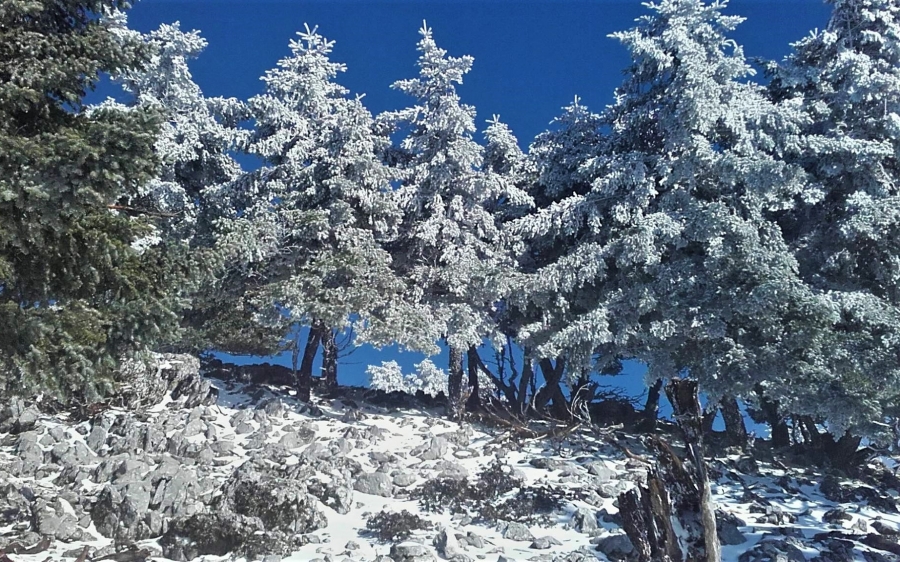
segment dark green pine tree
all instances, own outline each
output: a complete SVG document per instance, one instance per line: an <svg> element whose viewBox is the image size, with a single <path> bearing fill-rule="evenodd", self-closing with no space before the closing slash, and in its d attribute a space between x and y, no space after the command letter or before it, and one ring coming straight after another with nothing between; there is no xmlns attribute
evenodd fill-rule
<svg viewBox="0 0 900 562"><path fill-rule="evenodd" d="M82 100L103 73L115 73L140 66L144 47L117 34L97 16L107 9L127 7L120 0L4 0L0 5L0 397L13 393L43 392L62 401L95 400L113 381L117 360L136 350L162 344L176 335L179 318L174 311L184 304L179 292L189 285L188 255L179 245L154 243L154 222L166 219L122 206L156 171L158 163L153 150L161 119L151 111L124 111L113 108L88 109Z"/></svg>

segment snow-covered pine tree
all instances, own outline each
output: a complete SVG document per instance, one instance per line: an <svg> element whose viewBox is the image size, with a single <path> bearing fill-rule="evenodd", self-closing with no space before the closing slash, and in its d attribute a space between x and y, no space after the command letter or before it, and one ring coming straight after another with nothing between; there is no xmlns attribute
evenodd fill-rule
<svg viewBox="0 0 900 562"><path fill-rule="evenodd" d="M380 247L379 241L392 235L398 215L390 197L390 170L379 160L390 141L374 133L372 117L359 98L348 97L348 91L334 81L345 65L328 60L334 44L309 27L290 43L292 54L263 76L267 91L248 101L256 125L247 142L247 151L262 158L267 165L236 180L234 189L256 196L240 215L228 220L225 242L233 267L259 282L252 295L260 322L287 330L287 326L300 322L312 326L297 380L301 400L308 400L312 375L312 360L322 339L331 336L331 329L354 326L358 337L377 343L396 342L418 348L420 327L426 324L424 310L406 303L406 285L390 270L391 256ZM434 346L428 335L424 338L428 346Z"/></svg>
<svg viewBox="0 0 900 562"><path fill-rule="evenodd" d="M159 226L157 239L190 244L195 264L204 264L204 279L185 314L186 331L177 347L199 350L211 348L238 353L270 354L277 349L283 333L266 329L250 318L243 296L248 280L222 269L222 258L216 250L217 231L216 221L229 217L247 207L246 195L228 188L243 171L232 154L249 133L238 125L250 116L244 103L234 98L206 98L192 77L188 62L201 54L207 44L198 31L182 32L179 23L161 25L157 30L144 34L128 28L125 12L113 11L106 18L122 40L142 42L151 54L143 67L126 69L114 77L131 97L125 106L137 110L154 110L165 118L154 148L161 162L157 175L124 204L130 209L137 209L167 217ZM103 106L119 105L107 100Z"/></svg>
<svg viewBox="0 0 900 562"><path fill-rule="evenodd" d="M401 132L404 136L390 157L401 180L394 194L403 214L398 238L390 245L396 270L416 289L413 300L428 307L433 313L432 325L434 332L446 342L450 349L448 392L452 412L456 412L462 387L463 357L471 348L479 346L494 330L493 312L504 283L505 256L499 249L499 230L491 209L498 199L509 195L507 186L482 173L483 149L473 138L475 109L462 103L455 89L474 63L471 56L451 57L435 43L430 29L423 24L419 44L419 77L396 82L393 87L415 99L415 106L381 115L379 119L388 130Z"/></svg>
<svg viewBox="0 0 900 562"><path fill-rule="evenodd" d="M522 327L540 321L565 321L565 314L553 314L559 305L568 306L553 286L539 287L533 285L534 275L560 258L571 247L578 232L561 223L550 226L543 222L536 230L528 229L526 220L505 222L504 239L517 256L517 271L526 274L514 282L504 312L503 324L525 350L525 361L530 364L523 371L523 377L530 377L533 372L530 362L536 361L541 367L545 385L533 401L536 409L543 409L552 399L554 413L567 416L567 403L560 386L572 381L565 380L566 362L564 353L548 356L540 355L540 347L554 331L562 329L563 325L532 332L520 332ZM518 166L519 180L531 203L529 207L518 206L519 216L511 215L513 219L556 212L564 200L575 195L583 195L590 190L591 178L581 169L584 163L598 154L603 143L600 116L589 111L576 97L551 124L551 129L538 135L529 148L528 154ZM519 401L524 400L525 387L530 381L520 380Z"/></svg>
<svg viewBox="0 0 900 562"><path fill-rule="evenodd" d="M517 221L512 229L527 239L541 237L569 239L562 256L529 276L520 294L536 295L535 306L551 312L522 328L522 338L543 339L536 352L545 357L566 353L575 364L590 365L594 356L639 359L647 363L651 379L670 377L687 370L701 382L701 388L715 398L748 394L757 382L773 375L779 359L778 380L793 366L833 318L832 307L798 279L796 262L768 214L789 207L806 185L803 172L780 161L769 151L784 137L796 132L795 113L769 102L760 86L743 81L751 72L739 47L726 36L742 19L722 14L723 3L706 4L699 0L666 0L648 5L654 13L642 18L634 29L612 35L630 48L633 62L613 104L602 115L609 132L594 156L582 162L579 173L591 179L590 188Z"/></svg>
<svg viewBox="0 0 900 562"><path fill-rule="evenodd" d="M801 141L785 147L785 159L801 166L810 176L809 186L797 198L795 207L779 215L780 224L796 253L803 278L817 288L830 294L841 314L830 339L817 351L815 365L806 372L807 383L784 389L778 398L789 412L835 422L838 428L854 427L858 432L876 432L886 410L900 394L900 251L900 111L900 5L894 0L832 0L833 12L827 27L793 44L793 52L781 64L768 64L770 96L780 104L798 106L804 116ZM817 400L808 400L808 388L814 388Z"/></svg>

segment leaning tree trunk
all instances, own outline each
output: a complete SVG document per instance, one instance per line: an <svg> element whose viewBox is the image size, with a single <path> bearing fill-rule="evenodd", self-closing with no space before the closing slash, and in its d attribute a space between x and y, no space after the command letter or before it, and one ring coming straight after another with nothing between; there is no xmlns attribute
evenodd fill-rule
<svg viewBox="0 0 900 562"><path fill-rule="evenodd" d="M530 356L530 350L526 347L524 351L522 374L519 381L517 399L517 411L521 414L525 414L527 407L528 387L533 379L534 374L532 360Z"/></svg>
<svg viewBox="0 0 900 562"><path fill-rule="evenodd" d="M543 358L539 362L545 381L545 386L539 390L534 401L535 409L539 412L543 411L551 400L553 400L556 412L558 415L561 402L565 403L565 398L559 387L565 368L565 360L561 357L557 357L555 366L549 358ZM562 409L567 412L566 404L562 404Z"/></svg>
<svg viewBox="0 0 900 562"><path fill-rule="evenodd" d="M338 354L335 334L334 329L326 328L322 336L323 358L323 365L322 369L325 386L329 391L337 388L337 376L338 372L337 359Z"/></svg>
<svg viewBox="0 0 900 562"><path fill-rule="evenodd" d="M675 508L689 518L695 512L699 517L700 530L701 536L687 538L687 549L688 559L712 562L719 562L721 558L720 546L717 535L715 513L702 445L701 410L698 393L697 381L674 378L666 388L666 394L673 407L674 416L682 431L690 467L695 485L688 494L681 494L681 506L676 502Z"/></svg>
<svg viewBox="0 0 900 562"><path fill-rule="evenodd" d="M309 402L311 398L312 374L312 369L315 356L322 338L322 327L320 321L314 321L309 330L308 338L305 346L299 370L296 373L296 382L298 399L304 402Z"/></svg>
<svg viewBox="0 0 900 562"><path fill-rule="evenodd" d="M463 375L463 362L461 350L454 346L450 346L449 351L448 399L449 413L450 417L454 419L458 418L461 413L460 404Z"/></svg>

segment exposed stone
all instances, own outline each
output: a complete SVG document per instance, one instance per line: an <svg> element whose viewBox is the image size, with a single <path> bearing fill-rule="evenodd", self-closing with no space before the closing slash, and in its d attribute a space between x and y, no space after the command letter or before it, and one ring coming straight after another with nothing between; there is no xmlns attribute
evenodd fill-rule
<svg viewBox="0 0 900 562"><path fill-rule="evenodd" d="M596 549L604 554L611 560L626 560L634 551L634 546L626 534L615 534L601 539L598 543Z"/></svg>
<svg viewBox="0 0 900 562"><path fill-rule="evenodd" d="M433 543L439 555L448 560L453 560L459 562L467 562L471 559L462 551L461 547L454 534L445 528L441 528L433 540Z"/></svg>
<svg viewBox="0 0 900 562"><path fill-rule="evenodd" d="M374 473L366 473L358 475L354 483L354 490L367 494L385 497L392 497L393 487L391 476L384 473L376 472Z"/></svg>
<svg viewBox="0 0 900 562"><path fill-rule="evenodd" d="M572 518L572 527L578 531L586 534L590 534L598 529L597 517L595 513L592 509L582 507L575 512Z"/></svg>
<svg viewBox="0 0 900 562"><path fill-rule="evenodd" d="M738 545L746 542L747 538L739 529L739 527L747 526L745 522L733 515L720 510L716 511L717 534L722 545Z"/></svg>
<svg viewBox="0 0 900 562"><path fill-rule="evenodd" d="M40 412L35 405L27 405L23 399L16 397L11 400L9 404L0 409L0 433L8 433L17 434L33 429L40 416Z"/></svg>
<svg viewBox="0 0 900 562"><path fill-rule="evenodd" d="M534 537L527 526L518 522L509 522L501 525L501 531L503 538L518 541L530 541L534 539Z"/></svg>

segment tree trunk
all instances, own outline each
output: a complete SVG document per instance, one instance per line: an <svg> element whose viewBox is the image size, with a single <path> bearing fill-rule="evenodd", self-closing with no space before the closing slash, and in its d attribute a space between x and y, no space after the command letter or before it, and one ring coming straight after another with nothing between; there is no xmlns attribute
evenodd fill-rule
<svg viewBox="0 0 900 562"><path fill-rule="evenodd" d="M319 321L314 321L310 327L308 337L299 370L296 375L297 396L300 401L305 402L309 402L311 398L312 374L312 369L315 356L322 338L322 329Z"/></svg>
<svg viewBox="0 0 900 562"><path fill-rule="evenodd" d="M618 498L623 528L634 546L639 562L682 562L683 558L678 538L673 525L673 512L667 485L667 475L662 474L659 465L648 470L647 485L621 493ZM669 462L670 467L675 463Z"/></svg>
<svg viewBox="0 0 900 562"><path fill-rule="evenodd" d="M325 328L322 338L323 356L323 377L326 388L330 391L337 387L337 378L338 372L337 357L338 353L335 333L333 329Z"/></svg>
<svg viewBox="0 0 900 562"><path fill-rule="evenodd" d="M562 395L559 386L564 370L565 362L562 357L557 357L555 366L549 358L543 358L539 362L545 381L545 386L539 390L535 399L535 409L540 412L544 410L551 399L557 400L557 397Z"/></svg>
<svg viewBox="0 0 900 562"><path fill-rule="evenodd" d="M530 350L525 348L522 373L518 386L517 405L517 411L521 414L525 414L528 404L527 400L528 396L528 386L533 378L534 374L532 360L530 356Z"/></svg>
<svg viewBox="0 0 900 562"><path fill-rule="evenodd" d="M461 414L460 405L463 375L463 363L461 351L456 347L450 345L449 354L448 395L449 414L452 419L458 418Z"/></svg>
<svg viewBox="0 0 900 562"><path fill-rule="evenodd" d="M784 418L779 414L777 402L774 401L765 396L761 387L757 386L755 390L758 397L761 412L765 422L769 424L771 433L771 443L773 448L782 448L790 446L791 442L790 430Z"/></svg>
<svg viewBox="0 0 900 562"><path fill-rule="evenodd" d="M830 459L833 466L842 469L851 469L858 460L857 452L862 438L853 435L849 432L845 432L838 440L834 440L832 435L828 433L828 439L825 444L825 451L828 459Z"/></svg>
<svg viewBox="0 0 900 562"><path fill-rule="evenodd" d="M693 493L683 494L680 502L675 505L677 511L683 513L682 519L688 519L693 511L699 516L700 536L689 536L687 540L687 559L704 560L708 562L719 562L721 558L720 546L716 529L715 508L711 496L711 490L702 447L702 423L697 381L674 378L666 388L666 394L673 407L675 419L682 431L689 461L692 465L696 487Z"/></svg>
<svg viewBox="0 0 900 562"><path fill-rule="evenodd" d="M725 425L726 438L729 445L746 449L749 443L749 436L745 424L744 419L736 399L733 397L726 397L719 404Z"/></svg>
<svg viewBox="0 0 900 562"><path fill-rule="evenodd" d="M468 368L468 386L472 389L468 399L465 405L467 411L477 411L480 407L479 370L481 363L476 346L472 346L467 350Z"/></svg>

